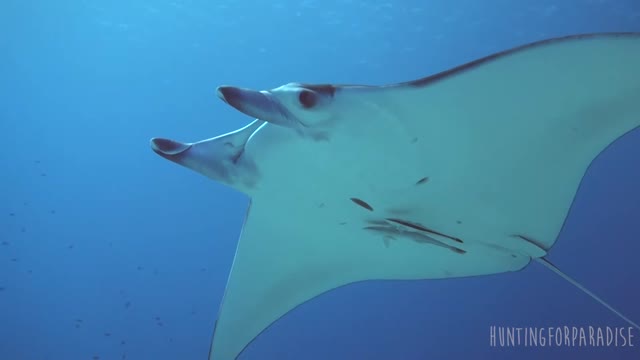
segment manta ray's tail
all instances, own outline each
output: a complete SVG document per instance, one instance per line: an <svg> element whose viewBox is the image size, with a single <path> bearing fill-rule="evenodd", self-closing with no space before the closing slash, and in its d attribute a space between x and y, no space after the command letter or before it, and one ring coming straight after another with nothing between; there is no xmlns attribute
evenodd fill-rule
<svg viewBox="0 0 640 360"><path fill-rule="evenodd" d="M640 326L636 323L631 320L600 298L593 293L575 280L570 277L564 273L558 268L548 260L542 257L538 257L540 258L535 258L535 260L563 278L569 282L607 308L622 319L640 331Z"/></svg>

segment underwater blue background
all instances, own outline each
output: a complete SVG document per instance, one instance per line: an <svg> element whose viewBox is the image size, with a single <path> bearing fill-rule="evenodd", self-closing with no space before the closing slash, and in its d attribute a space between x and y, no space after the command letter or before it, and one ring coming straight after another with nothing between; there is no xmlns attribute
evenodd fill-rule
<svg viewBox="0 0 640 360"><path fill-rule="evenodd" d="M264 89L290 82L383 84L414 79L523 43L575 33L613 31L640 31L640 0L489 1L467 0L322 0L287 1L121 0L3 0L0 4L0 284L0 359L7 359L171 359L205 359L248 201L243 195L160 158L149 149L149 138L158 136L193 142L237 129L251 120L215 98L215 86L226 84ZM454 358L537 359L640 359L640 333L635 330L634 348L489 348L489 326L627 326L615 315L541 265L534 263L520 272L483 277L428 281L373 281L342 287L304 304L273 325L246 349L241 359L433 359ZM640 318L640 226L640 129L623 137L596 159L584 180L567 222L548 259L637 322Z"/></svg>

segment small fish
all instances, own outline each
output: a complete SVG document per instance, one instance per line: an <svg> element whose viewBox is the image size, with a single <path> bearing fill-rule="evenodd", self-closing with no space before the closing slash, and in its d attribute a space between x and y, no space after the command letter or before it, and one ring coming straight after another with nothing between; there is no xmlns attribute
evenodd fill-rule
<svg viewBox="0 0 640 360"><path fill-rule="evenodd" d="M350 198L351 201L360 206L370 211L373 211L373 208L366 202L360 199L356 198Z"/></svg>
<svg viewBox="0 0 640 360"><path fill-rule="evenodd" d="M426 183L429 181L429 177L425 177L421 179L416 182L416 185L418 185Z"/></svg>

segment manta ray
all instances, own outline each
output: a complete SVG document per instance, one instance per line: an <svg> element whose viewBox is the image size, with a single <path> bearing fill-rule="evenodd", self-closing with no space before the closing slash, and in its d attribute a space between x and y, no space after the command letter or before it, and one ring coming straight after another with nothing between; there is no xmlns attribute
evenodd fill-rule
<svg viewBox="0 0 640 360"><path fill-rule="evenodd" d="M229 133L192 144L154 137L150 145L157 154L248 195L250 202L215 328L209 360L233 360L266 328L300 304L333 289L359 281L382 279L440 279L494 274L522 270L534 260L557 273L635 327L639 326L545 259L560 233L582 179L593 160L615 140L640 125L640 33L598 33L548 39L505 50L417 80L381 86L290 83L270 90L259 91L222 85L216 91L223 101L254 119L249 125Z"/></svg>

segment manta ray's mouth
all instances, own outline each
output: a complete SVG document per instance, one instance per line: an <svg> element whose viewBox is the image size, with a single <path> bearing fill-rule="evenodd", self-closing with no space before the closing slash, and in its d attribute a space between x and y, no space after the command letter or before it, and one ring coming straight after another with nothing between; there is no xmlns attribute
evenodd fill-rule
<svg viewBox="0 0 640 360"><path fill-rule="evenodd" d="M160 138L152 138L150 143L152 150L160 155L165 156L174 156L182 153L190 148L192 144L187 144L168 139Z"/></svg>

